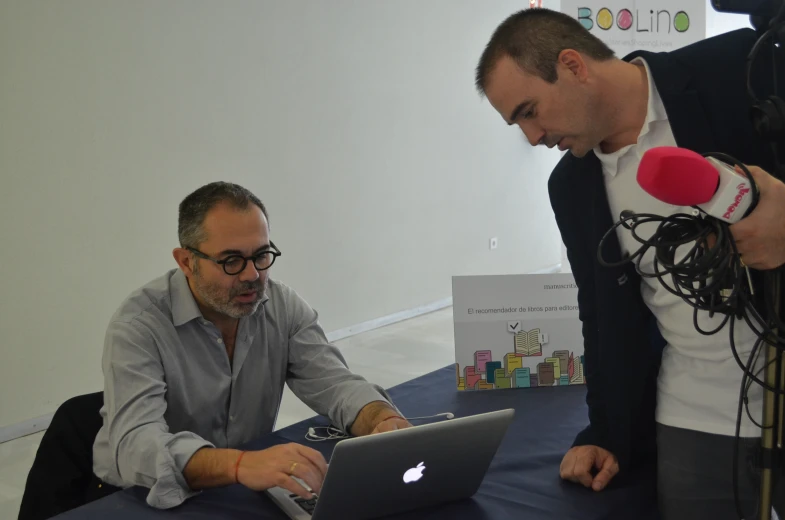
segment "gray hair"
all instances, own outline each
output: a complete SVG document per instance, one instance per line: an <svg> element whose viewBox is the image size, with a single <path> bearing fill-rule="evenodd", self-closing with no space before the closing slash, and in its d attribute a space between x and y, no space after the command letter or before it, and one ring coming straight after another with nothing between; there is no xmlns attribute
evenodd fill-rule
<svg viewBox="0 0 785 520"><path fill-rule="evenodd" d="M189 247L196 248L207 239L206 233L203 227L203 223L207 215L213 208L222 203L227 203L237 209L243 210L248 209L249 205L254 205L260 208L265 217L269 220L267 211L261 200L248 190L239 185L225 182L213 182L202 187L187 196L179 205L178 226L178 235L180 246L184 248Z"/></svg>

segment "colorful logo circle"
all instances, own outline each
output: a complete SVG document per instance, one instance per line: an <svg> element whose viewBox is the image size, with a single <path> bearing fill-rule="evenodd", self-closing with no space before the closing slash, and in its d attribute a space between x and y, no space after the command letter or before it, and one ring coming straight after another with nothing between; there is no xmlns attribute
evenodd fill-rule
<svg viewBox="0 0 785 520"><path fill-rule="evenodd" d="M674 28L679 32L686 32L689 28L690 24L690 20L688 15L685 11L681 11L675 14L674 21Z"/></svg>
<svg viewBox="0 0 785 520"><path fill-rule="evenodd" d="M622 9L617 15L617 26L622 30L628 30L632 27L633 23L633 16L630 10L626 9Z"/></svg>
<svg viewBox="0 0 785 520"><path fill-rule="evenodd" d="M600 28L604 30L608 30L612 28L614 19L611 11L607 8L602 8L597 15L597 24Z"/></svg>

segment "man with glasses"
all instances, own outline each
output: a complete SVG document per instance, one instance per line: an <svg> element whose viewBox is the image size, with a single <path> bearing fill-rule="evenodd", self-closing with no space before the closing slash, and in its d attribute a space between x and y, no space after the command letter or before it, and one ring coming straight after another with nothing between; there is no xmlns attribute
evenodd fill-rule
<svg viewBox="0 0 785 520"><path fill-rule="evenodd" d="M289 287L269 278L269 269L281 253L270 239L266 208L256 196L240 186L223 182L206 185L185 198L179 207L179 247L172 252L179 267L133 293L113 316L106 335L103 360L104 387L103 425L94 443L94 472L105 484L121 487L138 485L150 488L147 503L158 508L175 507L202 489L239 483L257 491L280 486L309 499L313 496L295 477L318 494L328 465L319 452L295 443L245 453L237 448L273 430L285 381L299 398L318 413L328 416L337 427L356 436L409 427L383 390L349 371L339 350L329 344L317 320L317 313Z"/></svg>

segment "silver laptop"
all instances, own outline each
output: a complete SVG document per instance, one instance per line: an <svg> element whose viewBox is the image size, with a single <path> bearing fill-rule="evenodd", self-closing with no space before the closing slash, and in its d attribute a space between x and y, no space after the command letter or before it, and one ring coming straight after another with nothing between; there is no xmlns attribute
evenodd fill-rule
<svg viewBox="0 0 785 520"><path fill-rule="evenodd" d="M514 415L513 409L499 411L450 420L369 436L347 439L339 442L334 450L319 498L309 500L303 499L282 488L271 488L266 492L280 508L293 520L319 520L342 519L364 520L470 497L476 493Z"/></svg>

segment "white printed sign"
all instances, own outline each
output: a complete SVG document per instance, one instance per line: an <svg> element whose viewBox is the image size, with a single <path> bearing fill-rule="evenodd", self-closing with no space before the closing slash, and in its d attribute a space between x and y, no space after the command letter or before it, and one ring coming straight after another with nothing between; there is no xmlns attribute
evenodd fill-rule
<svg viewBox="0 0 785 520"><path fill-rule="evenodd" d="M670 51L700 41L706 37L706 11L708 3L706 0L561 0L561 11L579 20L584 27L611 47L620 59L635 50L662 51Z"/></svg>
<svg viewBox="0 0 785 520"><path fill-rule="evenodd" d="M453 276L453 304L456 354L456 383L459 390L479 390L584 384L583 340L577 305L577 288L571 273L535 275L465 276Z"/></svg>

